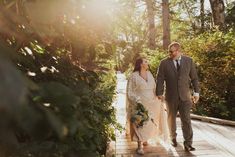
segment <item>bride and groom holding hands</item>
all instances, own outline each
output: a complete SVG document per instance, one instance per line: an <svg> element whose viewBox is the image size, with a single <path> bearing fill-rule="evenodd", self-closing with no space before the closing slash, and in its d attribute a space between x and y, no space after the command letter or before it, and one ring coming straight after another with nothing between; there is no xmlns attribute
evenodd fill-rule
<svg viewBox="0 0 235 157"><path fill-rule="evenodd" d="M184 140L184 147L185 151L194 151L195 149L192 145L193 133L190 116L190 111L193 104L199 100L199 86L197 72L193 61L190 57L184 56L181 52L181 47L179 43L173 42L168 46L169 57L162 60L158 69L156 80L148 69L148 61L144 58L137 59L135 65L133 72L128 79L127 88L127 129L127 133L130 134L132 140L137 141L138 145L136 152L139 154L144 154L143 146L148 145L147 141L152 138L156 137L165 141L169 139L172 146L177 147L176 118L178 111L180 116ZM141 126L136 125L132 120L133 113L136 113L136 104L140 103L147 111L148 115L151 120L145 121L143 125ZM192 96L190 88L192 85L194 94Z"/></svg>

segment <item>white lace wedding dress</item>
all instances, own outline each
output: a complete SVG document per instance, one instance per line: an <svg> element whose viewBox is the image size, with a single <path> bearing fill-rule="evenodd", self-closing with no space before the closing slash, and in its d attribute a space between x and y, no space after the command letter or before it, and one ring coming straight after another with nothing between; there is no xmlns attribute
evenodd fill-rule
<svg viewBox="0 0 235 157"><path fill-rule="evenodd" d="M166 141L168 140L169 132L168 126L167 123L167 114L166 110L165 105L164 103L157 99L156 94L155 96L156 84L154 78L150 71L148 71L147 74L147 80L143 79L139 74L139 72L133 72L129 78L128 80L127 87L127 100L126 104L127 114L127 118L126 133L131 135L131 139L134 141L146 141L152 138L157 138ZM141 102L148 111L150 118L154 120L155 124L150 120L142 127L137 128L135 127L133 128L131 123L130 120L131 115L134 110L135 106L137 100Z"/></svg>

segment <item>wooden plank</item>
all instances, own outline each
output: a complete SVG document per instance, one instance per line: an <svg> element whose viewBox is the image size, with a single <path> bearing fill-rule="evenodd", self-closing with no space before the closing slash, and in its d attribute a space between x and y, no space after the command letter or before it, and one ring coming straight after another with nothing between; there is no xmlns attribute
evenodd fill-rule
<svg viewBox="0 0 235 157"><path fill-rule="evenodd" d="M224 153L225 155L230 156L235 156L235 151L233 146L235 146L234 143L225 138L217 132L214 130L209 126L202 125L204 124L202 123L201 123L198 125L193 126L196 127L201 131L201 136L206 140L212 145L213 145L218 149Z"/></svg>
<svg viewBox="0 0 235 157"><path fill-rule="evenodd" d="M163 150L157 149L153 149L155 150L145 150L145 152L144 157L148 156L152 156L156 155L161 156L179 156L183 157L187 156L189 157L196 156L200 156L211 155L216 156L217 154L217 157L225 157L222 154L213 150L196 151L191 152L179 151ZM134 155L136 154L135 150L131 150L129 151L117 152L116 156L117 155Z"/></svg>
<svg viewBox="0 0 235 157"><path fill-rule="evenodd" d="M144 157L145 156L150 155L155 155L166 156L164 155L171 156L192 156L191 152L189 155L188 153L184 151L183 146L183 144L181 144L176 148L172 147L167 149L160 145L156 146L155 147L151 146L144 147L145 153ZM198 156L199 155L213 155L220 154L217 150L216 152L216 148L208 144L207 141L202 141L195 143L195 145L197 149L193 154ZM133 144L130 148L130 146L126 148L125 149L125 145L124 148L117 147L117 154L124 154L126 155L131 154L135 154L135 150L137 146L135 144L133 147Z"/></svg>
<svg viewBox="0 0 235 157"><path fill-rule="evenodd" d="M117 148L121 147L125 147L132 146L137 147L137 143L135 142L117 142L116 145ZM200 147L204 147L203 148L207 146L211 146L207 141L203 140L199 141L194 141L193 144L197 149L199 145L199 147ZM162 146L162 144L160 143L151 143L146 147L151 146ZM183 143L182 142L178 142L178 144L183 146ZM169 144L168 144L169 146L171 145ZM166 143L165 145L167 145Z"/></svg>
<svg viewBox="0 0 235 157"><path fill-rule="evenodd" d="M196 151L190 152L185 152L183 146L183 140L184 142L181 126L180 118L177 118L177 140L179 144L176 148L166 144L163 145L155 142L149 144L148 146L144 147L145 152L144 157L171 157L176 156L187 157L192 157L196 156L203 157L229 157L235 156L235 152L232 150L235 145L235 127L230 126L226 126L228 121L222 121L216 118L204 117L196 116L192 115L192 123L194 134L193 145L196 149ZM116 142L114 140L114 145L112 145L115 149L114 154L111 154L117 157L138 157L141 155L137 155L135 151L137 146L136 142L131 142L130 137L125 135L125 132L116 132L117 137ZM122 87L117 87L118 94L117 99L114 104L114 106L117 110L117 117L118 123L119 121L124 128L126 120L125 118L126 116L125 109L125 98L126 98L125 94L126 82L124 78L118 78L118 86L120 85ZM202 121L213 122L217 124L207 123ZM216 125L219 123L224 125ZM235 122L228 123L231 124L235 123Z"/></svg>

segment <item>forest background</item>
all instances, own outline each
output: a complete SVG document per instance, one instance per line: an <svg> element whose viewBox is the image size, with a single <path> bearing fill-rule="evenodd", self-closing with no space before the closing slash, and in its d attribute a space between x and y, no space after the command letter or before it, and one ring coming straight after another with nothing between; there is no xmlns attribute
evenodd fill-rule
<svg viewBox="0 0 235 157"><path fill-rule="evenodd" d="M115 118L115 110L112 105L115 95L116 78L115 74L117 70L128 73L132 70L134 60L140 56L147 56L150 62L152 74L155 74L161 59L167 56L167 47L171 41L177 41L182 44L183 52L195 60L199 74L201 88L200 101L193 112L197 114L226 119L235 120L235 2L231 0L191 0L185 1L179 0L51 0L0 0L0 95L1 99L0 106L0 156L25 157L23 156L41 157L82 156L104 156L109 140L115 140L115 129L122 130Z"/></svg>

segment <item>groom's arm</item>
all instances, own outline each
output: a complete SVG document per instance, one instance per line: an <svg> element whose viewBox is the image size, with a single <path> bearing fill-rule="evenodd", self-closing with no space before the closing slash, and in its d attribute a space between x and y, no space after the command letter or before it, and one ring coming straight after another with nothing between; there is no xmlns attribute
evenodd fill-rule
<svg viewBox="0 0 235 157"><path fill-rule="evenodd" d="M157 72L156 88L156 95L159 96L163 96L164 90L164 83L165 79L164 66L163 62L161 62Z"/></svg>
<svg viewBox="0 0 235 157"><path fill-rule="evenodd" d="M191 59L191 65L190 74L191 82L193 86L193 89L195 93L199 93L199 84L198 77L195 65L195 64Z"/></svg>
<svg viewBox="0 0 235 157"><path fill-rule="evenodd" d="M198 103L197 102L199 99L199 82L197 73L195 65L196 64L192 61L194 60L191 60L191 64L190 75L191 81L193 88L194 92L193 99L194 103Z"/></svg>

